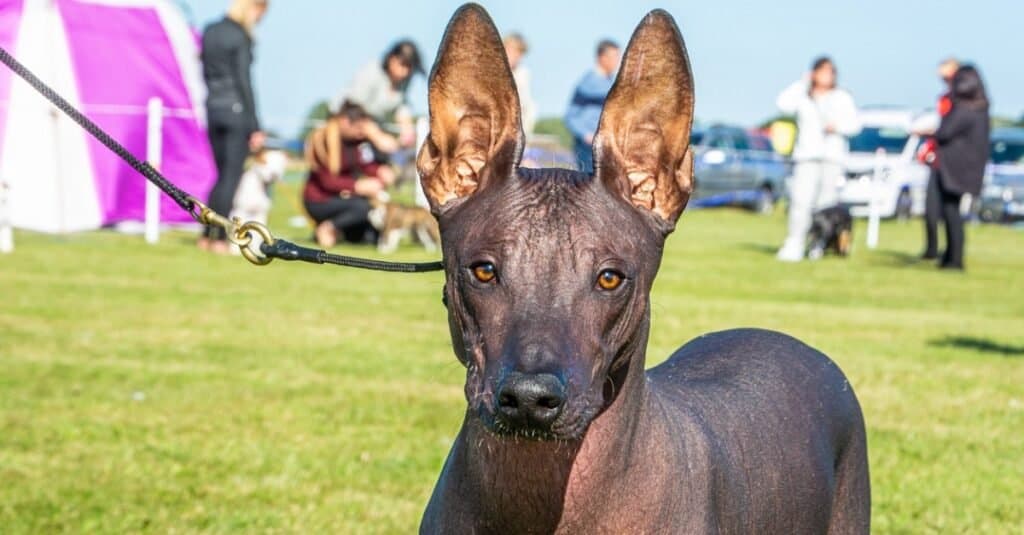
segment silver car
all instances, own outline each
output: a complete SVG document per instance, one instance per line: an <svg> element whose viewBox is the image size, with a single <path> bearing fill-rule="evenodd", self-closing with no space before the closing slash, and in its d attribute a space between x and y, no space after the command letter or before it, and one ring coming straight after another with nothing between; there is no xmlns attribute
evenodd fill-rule
<svg viewBox="0 0 1024 535"><path fill-rule="evenodd" d="M995 129L992 134L990 159L983 188L977 204L978 216L982 221L993 222L1010 222L1024 219L1024 129L1016 128Z"/></svg>
<svg viewBox="0 0 1024 535"><path fill-rule="evenodd" d="M690 138L694 152L695 189L691 205L696 207L743 206L761 213L771 213L775 202L785 195L785 180L791 169L790 161L773 151L768 138L736 127L718 125L695 130Z"/></svg>

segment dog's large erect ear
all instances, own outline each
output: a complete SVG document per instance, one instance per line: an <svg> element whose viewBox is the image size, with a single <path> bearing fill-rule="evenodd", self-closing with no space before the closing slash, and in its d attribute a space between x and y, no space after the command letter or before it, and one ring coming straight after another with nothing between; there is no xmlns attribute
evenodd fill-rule
<svg viewBox="0 0 1024 535"><path fill-rule="evenodd" d="M656 10L648 14L637 27L625 52L620 71L605 103L594 145L597 178L611 191L622 196L635 207L650 211L666 223L664 231L669 232L687 204L692 188L692 157L689 144L694 102L694 89L691 69L683 40L672 17L666 11Z"/></svg>
<svg viewBox="0 0 1024 535"><path fill-rule="evenodd" d="M463 199L512 175L522 155L523 142L518 95L499 33L486 11L476 4L466 4L457 11L448 25L430 76L429 91L430 133L420 151L417 162L423 189L435 215L440 215L459 199Z"/></svg>

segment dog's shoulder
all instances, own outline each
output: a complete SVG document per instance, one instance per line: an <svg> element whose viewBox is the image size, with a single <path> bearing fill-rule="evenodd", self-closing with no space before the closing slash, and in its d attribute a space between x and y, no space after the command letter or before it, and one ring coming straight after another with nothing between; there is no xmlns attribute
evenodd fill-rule
<svg viewBox="0 0 1024 535"><path fill-rule="evenodd" d="M771 441L779 448L795 437L838 449L853 436L853 430L863 427L863 418L859 404L847 379L837 365L823 353L788 335L762 329L735 329L701 336L680 348L667 361L647 372L654 395L663 402L670 421L682 429L697 429L730 455L738 454L742 449ZM742 437L735 432L743 429Z"/></svg>
<svg viewBox="0 0 1024 535"><path fill-rule="evenodd" d="M662 364L650 370L649 375L653 384L669 392L705 391L723 394L727 397L744 397L749 393L758 392L755 397L798 396L817 398L827 391L852 392L845 376L839 368L828 356L795 338L779 332L761 329L744 328L721 331L700 336L681 347Z"/></svg>

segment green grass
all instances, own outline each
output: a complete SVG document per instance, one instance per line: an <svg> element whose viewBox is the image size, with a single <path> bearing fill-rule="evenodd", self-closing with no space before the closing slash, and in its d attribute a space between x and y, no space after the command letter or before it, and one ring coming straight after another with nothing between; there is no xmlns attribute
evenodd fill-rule
<svg viewBox="0 0 1024 535"><path fill-rule="evenodd" d="M192 249L187 234L167 234L158 246L146 246L140 238L100 232L62 237L18 233L16 252L0 261L0 533L243 532L336 533L412 533L461 419L463 373L450 350L439 274L395 275L321 266L276 263L259 269L238 258L210 257ZM947 274L910 261L920 246L920 224L883 223L880 250L866 250L861 225L853 258L782 266L771 257L783 231L783 219L726 210L688 212L670 241L654 295L650 363L656 363L682 343L702 333L741 325L784 330L827 352L843 367L859 394L868 422L876 533L1021 533L1024 519L1024 233L991 225L968 228L968 274ZM309 232L287 228L284 222L294 211L294 189L284 187L272 224L280 234L299 239ZM427 254L409 247L395 258L425 260ZM375 254L370 248L344 248L346 253Z"/></svg>

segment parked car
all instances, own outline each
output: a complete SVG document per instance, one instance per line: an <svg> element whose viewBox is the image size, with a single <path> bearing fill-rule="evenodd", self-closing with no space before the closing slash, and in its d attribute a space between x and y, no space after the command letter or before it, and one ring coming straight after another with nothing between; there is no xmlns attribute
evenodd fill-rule
<svg viewBox="0 0 1024 535"><path fill-rule="evenodd" d="M1002 128L993 130L991 137L991 145L990 162L986 169L985 182L977 204L978 216L982 221L993 222L1006 222L1024 219L1024 128Z"/></svg>
<svg viewBox="0 0 1024 535"><path fill-rule="evenodd" d="M925 198L930 168L916 159L916 152L923 139L912 133L926 125L937 126L937 117L934 113L920 114L910 110L890 108L864 108L858 111L863 130L849 140L850 150L846 165L846 179L840 190L839 202L849 207L852 215L856 217L867 217L870 213L871 198L876 195L880 216L904 218L924 214ZM876 167L880 174L876 180Z"/></svg>
<svg viewBox="0 0 1024 535"><path fill-rule="evenodd" d="M773 151L767 136L749 132L737 127L716 125L706 128L697 128L691 136L691 146L694 151L694 165L695 187L692 204L696 206L711 206L734 205L744 206L761 213L771 213L775 202L785 194L785 178L789 175L791 167L789 160Z"/></svg>

